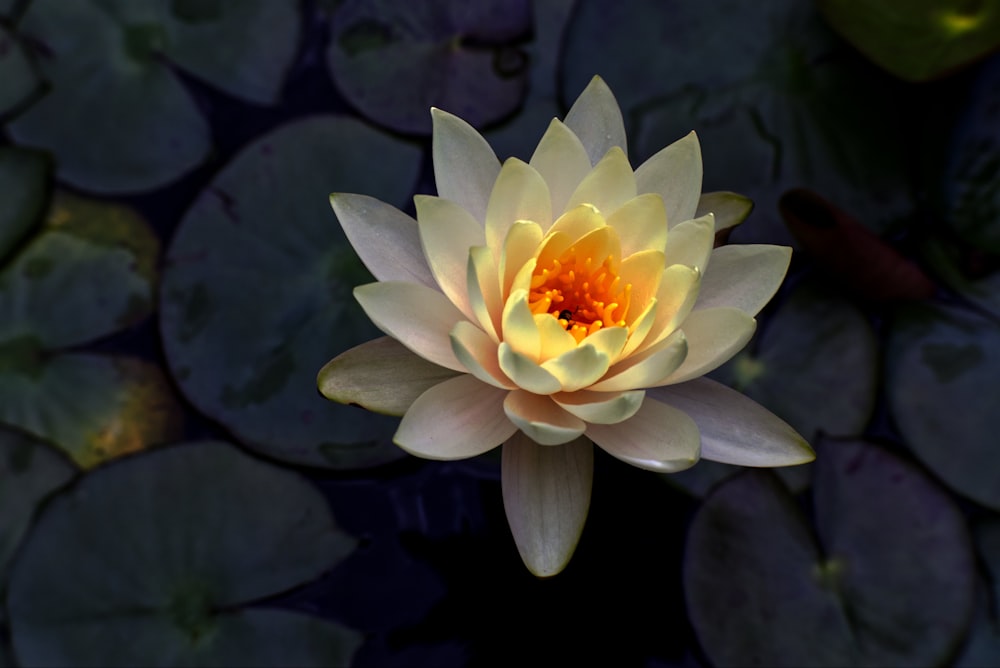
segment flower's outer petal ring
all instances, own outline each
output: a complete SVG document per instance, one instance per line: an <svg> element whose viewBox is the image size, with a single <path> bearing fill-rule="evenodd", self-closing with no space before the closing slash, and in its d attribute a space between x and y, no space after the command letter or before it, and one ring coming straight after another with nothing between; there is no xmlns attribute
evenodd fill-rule
<svg viewBox="0 0 1000 668"><path fill-rule="evenodd" d="M583 437L558 447L543 447L518 432L503 445L501 469L504 508L520 556L529 570L538 577L550 577L562 571L569 562L579 540L589 510L593 473L593 445Z"/></svg>
<svg viewBox="0 0 1000 668"><path fill-rule="evenodd" d="M620 108L611 90L599 76L595 76L574 103L567 114L564 122L578 137L587 151L591 163L596 164L612 147L617 146L627 154L627 141L624 123Z"/></svg>
<svg viewBox="0 0 1000 668"><path fill-rule="evenodd" d="M431 108L433 128L432 153L437 192L439 196L457 203L471 213L480 224L484 224L490 195L500 170L500 163L487 141L470 125L456 116L436 108Z"/></svg>
<svg viewBox="0 0 1000 668"><path fill-rule="evenodd" d="M583 421L564 410L549 397L535 394L522 390L516 390L508 394L504 401L503 407L509 419L536 443L547 446L555 446L567 443L581 435L587 426Z"/></svg>
<svg viewBox="0 0 1000 668"><path fill-rule="evenodd" d="M470 305L468 289L468 269L470 248L482 245L485 241L483 230L469 212L451 200L418 194L414 199L422 248L428 265L442 291L469 318L476 318Z"/></svg>
<svg viewBox="0 0 1000 668"><path fill-rule="evenodd" d="M455 376L459 373L436 365L415 354L391 337L381 337L347 350L328 362L318 373L317 382L318 390L327 398L340 403L357 405L375 412L397 416L403 415L410 406L424 391L437 384Z"/></svg>
<svg viewBox="0 0 1000 668"><path fill-rule="evenodd" d="M734 245L717 248L712 254L710 267L701 280L699 297L693 309L700 310L718 307L733 307L754 317L767 304L780 287L789 266L792 250L788 247L768 245Z"/></svg>
<svg viewBox="0 0 1000 668"><path fill-rule="evenodd" d="M693 312L684 321L682 328L688 340L688 352L684 361L676 371L657 385L664 385L681 383L703 375L717 368L733 356L747 344L755 331L756 325L754 318L735 308L716 308Z"/></svg>
<svg viewBox="0 0 1000 668"><path fill-rule="evenodd" d="M636 197L637 193L635 175L623 150L615 146L595 165L570 196L566 205L567 209L580 205L589 204L595 207L605 218Z"/></svg>
<svg viewBox="0 0 1000 668"><path fill-rule="evenodd" d="M449 335L451 331L458 322L465 320L465 316L441 293L420 285L400 282L378 282L357 287L354 291L355 297L373 323L382 331L392 337L417 354L433 363L461 372L467 371L452 352Z"/></svg>
<svg viewBox="0 0 1000 668"><path fill-rule="evenodd" d="M709 265L715 239L714 224L714 215L710 213L700 218L689 220L672 227L668 234L665 256L667 265L678 264L696 268L704 274Z"/></svg>
<svg viewBox="0 0 1000 668"><path fill-rule="evenodd" d="M614 393L580 391L553 395L552 399L568 412L586 422L598 424L616 424L631 418L639 409L643 403L644 393L641 389Z"/></svg>
<svg viewBox="0 0 1000 668"><path fill-rule="evenodd" d="M655 193L644 193L632 198L607 217L607 223L616 229L620 239L623 258L644 250L653 250L664 251L667 240L667 226L666 209L661 196Z"/></svg>
<svg viewBox="0 0 1000 668"><path fill-rule="evenodd" d="M585 435L612 456L638 467L663 473L675 472L688 468L698 461L700 450L700 440L698 428L694 421L681 410L647 396L634 416L626 421L611 425L589 424Z"/></svg>
<svg viewBox="0 0 1000 668"><path fill-rule="evenodd" d="M394 437L394 442L409 453L428 459L449 460L473 457L486 452L507 440L517 429L504 413L503 402L508 392L483 383L471 375L464 374L433 386L416 399L404 416Z"/></svg>
<svg viewBox="0 0 1000 668"><path fill-rule="evenodd" d="M652 156L634 172L639 193L651 192L660 194L663 198L667 212L667 220L671 227L694 217L701 193L703 172L701 149L696 134L692 131L685 137L669 145Z"/></svg>
<svg viewBox="0 0 1000 668"><path fill-rule="evenodd" d="M686 383L648 390L647 395L682 410L694 420L700 430L702 441L702 457L709 460L750 467L766 467L796 465L812 461L815 456L807 441L785 422L752 400L738 392L708 378L700 378Z"/></svg>
<svg viewBox="0 0 1000 668"><path fill-rule="evenodd" d="M586 150L577 135L558 119L553 119L532 155L529 164L536 169L548 185L551 198L551 210L554 218L565 210L570 196L591 169L592 165Z"/></svg>
<svg viewBox="0 0 1000 668"><path fill-rule="evenodd" d="M374 198L363 195L343 193L335 193L330 196L331 205L349 241L365 265L377 280L417 283L436 290L437 286L424 257L416 221L394 207Z"/></svg>
<svg viewBox="0 0 1000 668"><path fill-rule="evenodd" d="M716 191L701 194L695 216L700 217L710 212L715 214L715 231L719 232L739 225L749 216L754 206L753 200L743 195L728 191Z"/></svg>

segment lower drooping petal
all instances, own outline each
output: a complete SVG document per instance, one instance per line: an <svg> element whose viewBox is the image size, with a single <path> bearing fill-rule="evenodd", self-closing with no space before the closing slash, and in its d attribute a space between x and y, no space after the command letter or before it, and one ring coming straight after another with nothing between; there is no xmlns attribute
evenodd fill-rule
<svg viewBox="0 0 1000 668"><path fill-rule="evenodd" d="M503 408L511 422L538 444L546 446L552 446L564 444L579 436L585 431L586 425L583 421L564 410L549 397L535 394L521 390L516 390L508 394L503 403Z"/></svg>
<svg viewBox="0 0 1000 668"><path fill-rule="evenodd" d="M611 425L589 424L585 435L611 455L637 467L659 472L675 472L688 468L698 461L700 450L700 440L698 427L688 415L674 407L647 396L641 407L633 417L624 422Z"/></svg>
<svg viewBox="0 0 1000 668"><path fill-rule="evenodd" d="M647 396L671 405L683 411L695 421L701 434L702 457L709 460L738 465L756 467L789 466L813 461L815 455L804 438L785 422L752 400L734 390L707 378L699 378L686 383L647 390Z"/></svg>
<svg viewBox="0 0 1000 668"><path fill-rule="evenodd" d="M420 395L431 387L457 375L455 371L436 365L415 354L390 337L380 337L343 352L325 365L317 375L318 388L322 394L331 400L346 404L355 404L372 411L390 415L403 415Z"/></svg>
<svg viewBox="0 0 1000 668"><path fill-rule="evenodd" d="M567 565L577 545L589 510L593 473L593 445L583 437L558 447L542 447L520 432L504 443L501 468L504 509L520 556L530 571L539 578L557 575Z"/></svg>
<svg viewBox="0 0 1000 668"><path fill-rule="evenodd" d="M499 445L512 435L518 428L505 416L503 404L507 391L483 383L471 375L462 375L443 382L427 390L416 399L404 415L393 441L406 451L423 458L443 460L459 459L477 456Z"/></svg>

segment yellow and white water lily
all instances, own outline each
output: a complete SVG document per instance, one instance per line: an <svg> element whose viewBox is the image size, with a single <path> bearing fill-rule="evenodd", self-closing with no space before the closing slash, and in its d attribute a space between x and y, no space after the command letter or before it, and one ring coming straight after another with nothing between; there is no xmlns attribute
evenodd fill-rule
<svg viewBox="0 0 1000 668"><path fill-rule="evenodd" d="M519 553L529 569L538 576L554 575L567 565L581 533L590 503L594 444L626 463L657 472L682 471L702 458L745 466L779 466L805 463L814 457L806 441L776 416L739 393L702 376L732 357L753 336L756 315L775 293L789 267L790 248L766 245L731 245L713 249L716 231L731 224L733 194L701 197L702 161L694 132L658 152L634 170L628 159L622 114L607 84L595 77L562 121L552 120L528 162L511 157L501 164L485 139L459 117L433 108L433 163L438 195L415 197L416 220L389 205L361 194L333 194L331 204L350 242L378 282L355 288L356 299L385 337L358 346L333 359L319 372L319 388L329 399L403 417L393 441L418 457L443 460L473 457L503 445L501 471L504 506ZM698 211L717 203L719 211Z"/></svg>

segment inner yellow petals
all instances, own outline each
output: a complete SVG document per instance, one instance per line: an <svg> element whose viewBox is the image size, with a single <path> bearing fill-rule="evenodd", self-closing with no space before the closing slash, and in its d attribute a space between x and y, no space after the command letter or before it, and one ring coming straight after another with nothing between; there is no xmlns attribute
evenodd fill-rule
<svg viewBox="0 0 1000 668"><path fill-rule="evenodd" d="M620 245L616 231L612 227L602 226L584 235L556 256L540 257L532 273L528 297L529 308L534 315L551 314L577 343L604 327L626 326L633 288L631 283L624 282L619 274L621 263Z"/></svg>

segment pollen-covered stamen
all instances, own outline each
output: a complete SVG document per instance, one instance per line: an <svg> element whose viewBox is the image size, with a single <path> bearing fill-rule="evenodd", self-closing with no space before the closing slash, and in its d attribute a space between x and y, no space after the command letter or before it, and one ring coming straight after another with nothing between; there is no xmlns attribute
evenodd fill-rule
<svg viewBox="0 0 1000 668"><path fill-rule="evenodd" d="M571 333L579 344L586 336L604 327L615 326L625 326L631 299L632 286L623 282L618 274L619 258L612 253L601 259L595 258L574 244L547 266L536 267L531 282L529 294L529 306L534 314L550 313Z"/></svg>

